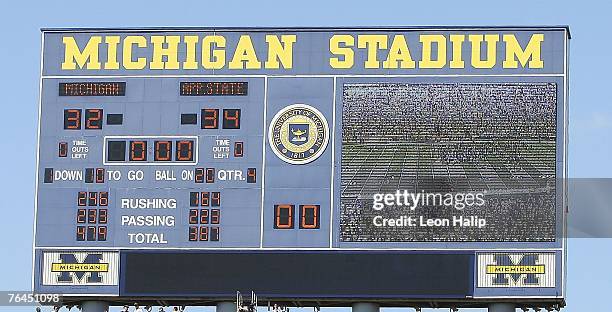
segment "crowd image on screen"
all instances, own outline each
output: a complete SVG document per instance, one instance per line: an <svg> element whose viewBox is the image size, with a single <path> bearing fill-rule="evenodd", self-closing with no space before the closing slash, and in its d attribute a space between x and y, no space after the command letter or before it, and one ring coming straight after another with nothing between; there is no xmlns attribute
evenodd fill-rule
<svg viewBox="0 0 612 312"><path fill-rule="evenodd" d="M516 84L373 84L345 86L342 111L343 125L342 129L343 143L378 144L398 142L424 143L490 140L514 140L543 141L554 140L556 133L556 83L538 84Z"/></svg>
<svg viewBox="0 0 612 312"><path fill-rule="evenodd" d="M370 84L346 84L343 89L342 118L341 213L341 241L550 241L555 239L557 127L557 87L555 83L453 83L433 84L374 83ZM375 193L392 193L396 190L446 192L488 192L486 205L477 212L479 216L487 217L488 229L467 230L463 229L445 230L411 228L381 229L372 226L371 196ZM450 217L453 211L431 208L427 216ZM389 209L384 212L391 216L400 213Z"/></svg>

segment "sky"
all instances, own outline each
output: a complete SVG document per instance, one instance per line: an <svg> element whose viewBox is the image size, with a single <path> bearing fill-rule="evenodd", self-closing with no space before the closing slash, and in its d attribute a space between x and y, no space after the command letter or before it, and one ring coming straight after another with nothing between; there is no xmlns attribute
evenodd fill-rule
<svg viewBox="0 0 612 312"><path fill-rule="evenodd" d="M0 259L0 290L28 290L31 286L31 259L35 172L36 139L41 27L119 27L142 26L396 26L439 25L569 25L572 37L570 44L570 119L569 174L575 178L612 178L612 106L610 102L610 82L612 41L609 36L612 1L541 1L537 0L489 1L344 1L322 0L298 1L112 1L33 1L21 0L4 2L0 11L0 25L4 30L0 36L0 70L1 76L0 125L3 135L0 158L0 245L4 254ZM603 311L608 309L606 300L612 292L612 272L607 269L612 259L612 239L570 239L568 251L567 311ZM0 307L0 311L34 311L30 308ZM583 209L578 202L570 209Z"/></svg>

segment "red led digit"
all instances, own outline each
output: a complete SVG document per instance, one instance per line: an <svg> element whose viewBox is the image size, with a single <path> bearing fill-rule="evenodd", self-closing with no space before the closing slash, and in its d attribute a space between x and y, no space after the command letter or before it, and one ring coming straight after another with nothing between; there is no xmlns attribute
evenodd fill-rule
<svg viewBox="0 0 612 312"><path fill-rule="evenodd" d="M243 157L244 151L243 142L238 141L234 143L234 157Z"/></svg>
<svg viewBox="0 0 612 312"><path fill-rule="evenodd" d="M130 155L129 160L132 161L146 161L147 157L147 142L145 141L130 141Z"/></svg>
<svg viewBox="0 0 612 312"><path fill-rule="evenodd" d="M86 109L85 112L85 129L102 129L103 119L103 110L101 109Z"/></svg>
<svg viewBox="0 0 612 312"><path fill-rule="evenodd" d="M98 229L98 241L106 241L107 239L107 227L105 226L99 226Z"/></svg>
<svg viewBox="0 0 612 312"><path fill-rule="evenodd" d="M210 240L213 241L219 241L220 237L220 231L219 227L211 227L210 230Z"/></svg>
<svg viewBox="0 0 612 312"><path fill-rule="evenodd" d="M193 145L194 141L186 140L182 140L184 141L177 141L176 146L176 161L192 161L193 159Z"/></svg>
<svg viewBox="0 0 612 312"><path fill-rule="evenodd" d="M220 206L221 203L220 192L212 192L211 201L211 206Z"/></svg>
<svg viewBox="0 0 612 312"><path fill-rule="evenodd" d="M59 142L58 151L58 156L61 157L67 157L67 153L68 149L67 142Z"/></svg>
<svg viewBox="0 0 612 312"><path fill-rule="evenodd" d="M155 141L154 152L155 152L154 159L156 161L171 161L172 155L172 142L170 141Z"/></svg>
<svg viewBox="0 0 612 312"><path fill-rule="evenodd" d="M76 235L76 240L79 241L85 241L86 239L86 227L84 226L77 226Z"/></svg>
<svg viewBox="0 0 612 312"><path fill-rule="evenodd" d="M78 198L77 202L78 206L86 206L87 204L87 192L81 191L79 192L78 193Z"/></svg>
<svg viewBox="0 0 612 312"><path fill-rule="evenodd" d="M104 183L105 168L96 168L95 171L96 172L95 177L95 182L98 183Z"/></svg>
<svg viewBox="0 0 612 312"><path fill-rule="evenodd" d="M86 209L78 209L77 212L77 223L85 223L86 221Z"/></svg>
<svg viewBox="0 0 612 312"><path fill-rule="evenodd" d="M200 229L200 241L208 241L209 239L208 231L208 227L204 226L201 226Z"/></svg>
<svg viewBox="0 0 612 312"><path fill-rule="evenodd" d="M209 210L205 209L201 209L200 212L200 224L208 224L209 222Z"/></svg>
<svg viewBox="0 0 612 312"><path fill-rule="evenodd" d="M99 195L99 206L108 206L108 192L104 191L106 192L100 192Z"/></svg>
<svg viewBox="0 0 612 312"><path fill-rule="evenodd" d="M204 168L195 168L194 182L197 183L203 183L204 181Z"/></svg>
<svg viewBox="0 0 612 312"><path fill-rule="evenodd" d="M241 110L239 109L224 109L223 112L223 128L226 129L240 129L240 114Z"/></svg>
<svg viewBox="0 0 612 312"><path fill-rule="evenodd" d="M294 205L281 204L279 205L275 205L275 221L274 228L279 229L293 229L293 217Z"/></svg>
<svg viewBox="0 0 612 312"><path fill-rule="evenodd" d="M201 206L202 206L206 207L210 205L210 193L208 192L201 192Z"/></svg>
<svg viewBox="0 0 612 312"><path fill-rule="evenodd" d="M188 240L191 241L197 241L198 239L198 227L196 226L190 226L189 229L189 233Z"/></svg>
<svg viewBox="0 0 612 312"><path fill-rule="evenodd" d="M206 183L214 183L215 171L215 169L213 168L206 168Z"/></svg>
<svg viewBox="0 0 612 312"><path fill-rule="evenodd" d="M189 212L189 224L198 224L198 210L196 209L190 209Z"/></svg>
<svg viewBox="0 0 612 312"><path fill-rule="evenodd" d="M95 224L97 220L97 210L95 209L88 209L88 223L93 224Z"/></svg>
<svg viewBox="0 0 612 312"><path fill-rule="evenodd" d="M320 205L300 205L300 228L305 229L318 229L320 225L319 221Z"/></svg>
<svg viewBox="0 0 612 312"><path fill-rule="evenodd" d="M256 177L256 168L248 168L247 171L247 183L256 183L257 178Z"/></svg>
<svg viewBox="0 0 612 312"><path fill-rule="evenodd" d="M106 224L108 220L108 213L107 209L101 209L99 210L98 219L98 223L101 224Z"/></svg>
<svg viewBox="0 0 612 312"><path fill-rule="evenodd" d="M88 202L88 206L97 206L97 197L98 193L96 192L89 192Z"/></svg>
<svg viewBox="0 0 612 312"><path fill-rule="evenodd" d="M81 109L67 109L65 110L64 111L64 129L67 130L80 130L81 128Z"/></svg>
<svg viewBox="0 0 612 312"><path fill-rule="evenodd" d="M190 192L190 207L195 207L199 206L200 198L200 193L198 192Z"/></svg>
<svg viewBox="0 0 612 312"><path fill-rule="evenodd" d="M201 120L202 118L201 124L201 128L204 129L217 129L218 127L218 118L219 110L217 109L203 109L201 112Z"/></svg>
<svg viewBox="0 0 612 312"><path fill-rule="evenodd" d="M220 210L218 209L212 209L210 215L211 213L211 219L210 217L211 224L219 224L220 222Z"/></svg>
<svg viewBox="0 0 612 312"><path fill-rule="evenodd" d="M88 226L87 229L87 241L94 241L98 238L96 237L97 227L95 226Z"/></svg>

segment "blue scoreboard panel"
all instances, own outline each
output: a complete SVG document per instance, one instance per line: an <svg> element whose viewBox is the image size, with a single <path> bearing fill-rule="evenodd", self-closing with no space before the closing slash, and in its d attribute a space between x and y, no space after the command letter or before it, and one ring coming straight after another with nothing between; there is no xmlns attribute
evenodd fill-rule
<svg viewBox="0 0 612 312"><path fill-rule="evenodd" d="M388 305L428 302L459 306L476 306L499 300L556 304L564 302L565 197L567 104L568 30L562 27L444 27L408 28L223 29L203 28L132 29L43 29L33 287L38 293L60 293L71 299L96 298L117 302L136 297L154 300L189 300L208 303L232 300L237 291L253 291L267 300L339 305L366 300Z"/></svg>

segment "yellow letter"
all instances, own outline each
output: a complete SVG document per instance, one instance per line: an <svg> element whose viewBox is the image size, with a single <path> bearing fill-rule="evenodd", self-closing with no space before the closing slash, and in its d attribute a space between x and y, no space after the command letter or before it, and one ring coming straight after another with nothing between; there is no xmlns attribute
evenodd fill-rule
<svg viewBox="0 0 612 312"><path fill-rule="evenodd" d="M350 35L333 35L330 39L330 51L332 54L339 55L339 54L344 56L343 60L337 57L330 58L329 63L332 68L341 69L348 69L353 67L354 61L354 53L352 49L347 47L354 47L354 38ZM340 47L340 43L344 43L345 47Z"/></svg>
<svg viewBox="0 0 612 312"><path fill-rule="evenodd" d="M534 34L532 35L526 48L522 50L514 34L506 34L502 36L506 46L506 58L503 62L503 68L518 68L518 64L515 58L516 56L523 67L525 67L528 61L529 68L543 68L544 65L541 59L541 44L544 39L544 34Z"/></svg>
<svg viewBox="0 0 612 312"><path fill-rule="evenodd" d="M268 58L265 64L265 68L274 69L279 69L280 65L278 59L283 64L283 68L288 69L292 69L293 45L296 41L296 35L281 35L280 42L278 36L274 35L266 35L266 41L268 44ZM281 41L283 42L281 45Z"/></svg>
<svg viewBox="0 0 612 312"><path fill-rule="evenodd" d="M202 64L205 69L220 69L224 67L225 63L225 50L221 49L217 50L213 48L213 44L219 48L225 48L226 44L226 40L224 36L214 35L212 36L205 36L202 43Z"/></svg>
<svg viewBox="0 0 612 312"><path fill-rule="evenodd" d="M388 40L387 35L358 35L358 48L367 48L367 58L365 62L364 67L370 69L376 69L380 67L379 62L377 58L377 53L378 49L387 49Z"/></svg>
<svg viewBox="0 0 612 312"><path fill-rule="evenodd" d="M464 62L462 59L462 44L465 39L465 35L450 35L450 41L452 42L452 46L453 56L451 61L450 62L450 68L460 68L460 69L464 68Z"/></svg>
<svg viewBox="0 0 612 312"><path fill-rule="evenodd" d="M153 55L152 60L150 63L150 69L179 69L178 54L178 45L180 41L180 36L151 36L151 41L153 44ZM163 48L163 43L167 43L167 48ZM163 61L164 54L166 57L166 62Z"/></svg>
<svg viewBox="0 0 612 312"><path fill-rule="evenodd" d="M138 58L136 62L132 60L132 53L133 45L136 44L138 48L143 48L147 46L147 39L143 36L127 36L123 41L123 59L122 63L124 68L127 70L134 70L145 69L147 61L145 57Z"/></svg>
<svg viewBox="0 0 612 312"><path fill-rule="evenodd" d="M119 69L119 64L117 60L117 48L118 44L120 41L120 37L118 36L106 36L105 38L105 42L108 46L107 51L107 60L104 65L104 69Z"/></svg>
<svg viewBox="0 0 612 312"><path fill-rule="evenodd" d="M419 68L443 68L446 63L446 38L442 35L420 35L420 41L423 45L422 50L422 59L419 63ZM437 43L437 56L436 60L432 60L432 43Z"/></svg>
<svg viewBox="0 0 612 312"><path fill-rule="evenodd" d="M499 35L495 34L484 34L484 39L487 43L487 56L486 60L481 60L481 43L483 39L483 35L469 35L468 38L471 43L471 63L474 68L493 68L496 63L496 46L499 39Z"/></svg>
<svg viewBox="0 0 612 312"><path fill-rule="evenodd" d="M239 40L233 57L229 64L229 69L245 69L244 62L246 62L246 69L261 69L261 63L258 59L252 43L251 39L249 35L242 35Z"/></svg>
<svg viewBox="0 0 612 312"><path fill-rule="evenodd" d="M82 52L79 49L74 37L63 37L63 41L65 48L65 58L62 64L62 70L75 70L77 64L82 69L86 63L86 68L92 70L100 70L101 65L98 59L98 48L102 40L101 36L91 36L88 42Z"/></svg>
<svg viewBox="0 0 612 312"><path fill-rule="evenodd" d="M404 35L395 35L390 49L387 58L383 63L383 67L389 69L394 68L398 68L398 60L400 63L400 67L404 69L409 68L415 68L415 62L412 58L405 39Z"/></svg>
<svg viewBox="0 0 612 312"><path fill-rule="evenodd" d="M183 69L196 69L198 68L198 64L196 60L196 45L199 40L199 36L184 36L184 40L186 47L186 55L185 60L183 63Z"/></svg>

